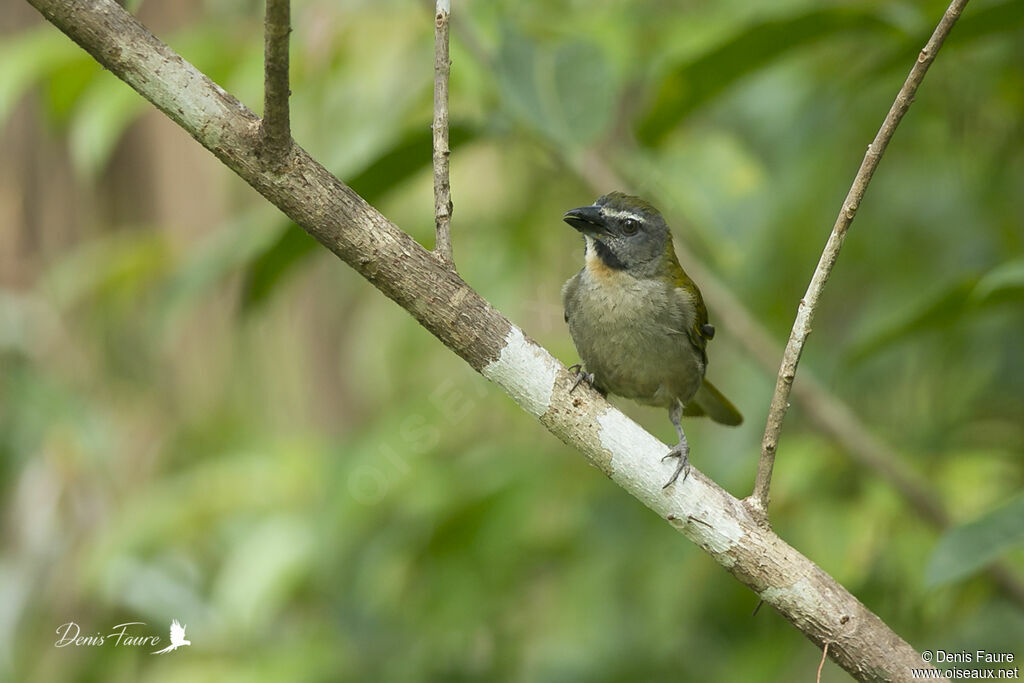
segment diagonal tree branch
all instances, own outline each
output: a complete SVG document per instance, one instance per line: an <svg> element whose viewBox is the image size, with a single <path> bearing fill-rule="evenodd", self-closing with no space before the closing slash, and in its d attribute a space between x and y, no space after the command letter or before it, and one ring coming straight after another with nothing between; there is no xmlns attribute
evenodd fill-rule
<svg viewBox="0 0 1024 683"><path fill-rule="evenodd" d="M923 78L968 0L953 0L911 70L873 141L869 146L838 216L807 290L800 302L790 337L785 350L768 416L754 489L747 501L756 514L766 521L772 472L783 420L789 406L789 396L803 347L810 332L816 308L846 235L875 170L896 128L908 109Z"/></svg>
<svg viewBox="0 0 1024 683"><path fill-rule="evenodd" d="M829 642L829 656L859 680L911 680L911 668L927 668L915 651L842 586L762 524L742 504L694 468L686 484L667 492L660 488L672 465L659 461L668 448L591 390L568 394L573 379L562 365L500 314L454 273L327 171L296 144L290 147L285 164L276 167L260 154L259 118L157 39L113 0L29 0L46 18L155 105L276 206L403 308L475 369L501 387L521 406L564 442L580 450L591 463L695 543L819 645Z"/></svg>
<svg viewBox="0 0 1024 683"><path fill-rule="evenodd" d="M270 157L279 162L284 159L291 144L289 101L290 94L289 66L290 0L266 0L264 60L264 110L260 130L264 148Z"/></svg>
<svg viewBox="0 0 1024 683"><path fill-rule="evenodd" d="M944 506L921 475L904 465L904 458L890 444L874 435L844 400L821 384L814 374L805 369L800 382L794 384L793 393L811 422L820 430L835 440L850 458L891 485L916 514L936 529L947 530L953 522ZM678 234L674 243L686 270L700 285L706 301L724 327L732 332L732 338L768 372L776 372L783 349L743 303L716 274L696 257ZM628 189L637 183L626 182L612 167L608 160L595 150L573 156L560 149L551 149L555 154L599 195L616 188L638 194L636 190ZM1024 607L1024 585L1017 574L1005 562L995 561L986 571L1007 597ZM480 64L493 68L493 59L482 46L468 24L453 18L453 29L466 48Z"/></svg>
<svg viewBox="0 0 1024 683"><path fill-rule="evenodd" d="M949 517L939 501L920 477L900 465L901 460L889 445L873 436L847 404L823 387L814 375L805 370L801 383L795 384L794 391L813 423L825 433L833 437L857 463L875 472L889 483L923 519L941 529L949 526ZM712 270L703 265L687 246L685 240L677 234L675 242L676 248L687 270L701 286L705 299L725 328L731 330L733 338L768 372L775 372L783 350L744 304ZM638 194L629 188L635 184L625 181L601 154L592 150L580 157L561 154L562 161L587 183L596 196L612 187ZM490 69L494 66L493 58L486 52L468 25L456 18L452 23L456 33L476 60ZM1024 605L1024 586L1012 580L1006 591ZM556 154L563 150L551 149Z"/></svg>
<svg viewBox="0 0 1024 683"><path fill-rule="evenodd" d="M450 228L453 206L451 198L449 172L449 115L448 111L450 62L449 53L449 34L450 0L437 0L435 14L434 104L433 133L433 167L435 226L435 254L444 265L454 268Z"/></svg>
<svg viewBox="0 0 1024 683"><path fill-rule="evenodd" d="M802 381L794 386L794 391L812 422L821 430L835 439L858 464L871 470L889 483L923 519L942 530L950 525L948 514L921 477L901 466L902 460L887 443L871 435L869 430L847 404L823 386L811 372L805 370ZM778 345L765 327L717 275L702 263L687 246L684 236L676 235L675 246L686 269L700 285L706 301L724 327L732 332L732 337L768 372L775 372L784 349ZM586 182L595 195L603 194L611 187L639 194L633 187L636 183L627 182L600 153L592 149L580 157L561 154L565 150L551 149L552 154L560 155L562 162ZM493 59L488 55L467 23L453 19L453 29L480 64L493 68ZM1006 591L1024 606L1024 586L1012 580Z"/></svg>
<svg viewBox="0 0 1024 683"><path fill-rule="evenodd" d="M793 393L811 422L820 430L833 438L850 458L888 483L923 520L939 530L949 529L952 521L941 501L929 487L927 481L903 464L904 459L890 444L874 435L847 403L823 386L813 373L805 369L801 381L793 385ZM698 282L709 306L737 342L768 372L774 371L783 350L750 311L726 285L687 248L685 241L676 239L675 245L687 272ZM601 194L611 187L627 189L631 186L621 178L599 154L587 154L583 163L575 164L575 170L591 187L595 194ZM1024 607L1024 583L1005 562L995 561L986 571L1007 597Z"/></svg>

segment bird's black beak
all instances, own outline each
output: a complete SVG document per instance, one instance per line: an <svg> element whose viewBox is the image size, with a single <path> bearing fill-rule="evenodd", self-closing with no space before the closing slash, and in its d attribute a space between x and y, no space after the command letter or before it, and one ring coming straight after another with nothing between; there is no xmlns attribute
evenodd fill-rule
<svg viewBox="0 0 1024 683"><path fill-rule="evenodd" d="M600 207L591 205L570 210L565 213L563 220L571 226L582 233L594 237L604 234L604 222L601 212Z"/></svg>

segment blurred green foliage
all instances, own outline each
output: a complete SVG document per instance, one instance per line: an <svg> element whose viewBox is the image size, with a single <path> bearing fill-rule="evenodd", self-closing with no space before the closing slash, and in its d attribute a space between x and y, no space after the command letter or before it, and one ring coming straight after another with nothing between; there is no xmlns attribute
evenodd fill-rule
<svg viewBox="0 0 1024 683"><path fill-rule="evenodd" d="M998 557L1007 549L1024 544L1024 526L1020 523L1024 515L1024 495L1018 495L1006 504L975 521L953 529L946 533L932 555L928 571L929 583L939 585L968 576Z"/></svg>
<svg viewBox="0 0 1024 683"><path fill-rule="evenodd" d="M644 680L811 681L820 652L771 610L751 617L757 597L523 414L398 309L221 169L231 218L179 237L173 224L98 222L89 236L45 254L29 284L0 290L0 490L5 519L0 567L0 678L23 681ZM579 266L579 238L558 221L562 211L596 196L573 170L596 152L661 208L683 238L782 341L852 174L920 46L944 8L943 2L601 2L456 2L452 77L454 236L456 262L467 281L568 364L576 360L561 318L558 288ZM804 361L922 474L962 526L939 538L875 473L858 469L828 438L806 427L795 405L783 434L773 494L774 526L919 649L1023 651L1024 614L979 571L994 557L1022 572L1024 413L1024 2L976 0L941 53L876 175L829 286ZM297 141L416 238L430 245L431 18L424 3L297 0L293 8L293 126ZM133 193L132 185L103 186L133 125L151 108L51 27L41 24L4 36L0 45L0 121L34 97L48 133L57 131L85 192ZM750 491L772 377L757 367L711 309L722 333L712 347L710 376L739 403L748 421L737 431L693 421L688 430L696 464L737 496ZM254 109L261 100L261 2L207 0L163 39ZM90 635L132 620L163 636L172 617L186 624L193 646L158 659L132 647L53 647L55 628L73 619ZM667 441L673 433L663 413L623 403L624 409ZM170 182L161 190L174 202L191 202ZM847 680L829 663L822 680Z"/></svg>

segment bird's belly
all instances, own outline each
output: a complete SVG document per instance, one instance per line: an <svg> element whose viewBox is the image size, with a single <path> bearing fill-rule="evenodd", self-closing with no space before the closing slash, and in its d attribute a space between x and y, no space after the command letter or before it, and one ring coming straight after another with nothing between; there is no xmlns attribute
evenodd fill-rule
<svg viewBox="0 0 1024 683"><path fill-rule="evenodd" d="M696 354L685 347L690 342L673 335L664 335L659 339L646 339L632 331L624 331L619 334L610 331L603 340L611 349L598 345L594 348L580 350L581 359L589 372L593 373L596 385L607 392L644 403L669 407L675 398L685 403L696 393L704 373ZM615 353L614 348L632 349L626 353Z"/></svg>
<svg viewBox="0 0 1024 683"><path fill-rule="evenodd" d="M679 321L668 321L660 301L648 292L648 296L609 302L607 297L597 300L584 295L578 303L584 314L572 316L569 321L570 331L586 370L594 374L594 383L599 389L644 403L660 406L669 406L677 399L685 403L697 392L705 371L700 354L691 344L687 335L679 330Z"/></svg>

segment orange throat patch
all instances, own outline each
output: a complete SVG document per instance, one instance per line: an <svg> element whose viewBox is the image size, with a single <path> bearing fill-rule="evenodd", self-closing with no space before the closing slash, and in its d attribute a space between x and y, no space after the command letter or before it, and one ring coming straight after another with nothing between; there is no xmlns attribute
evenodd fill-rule
<svg viewBox="0 0 1024 683"><path fill-rule="evenodd" d="M624 271L610 267L599 255L593 238L586 236L587 246L585 260L585 267L589 275L593 278L595 282L604 283L610 283L621 277Z"/></svg>

